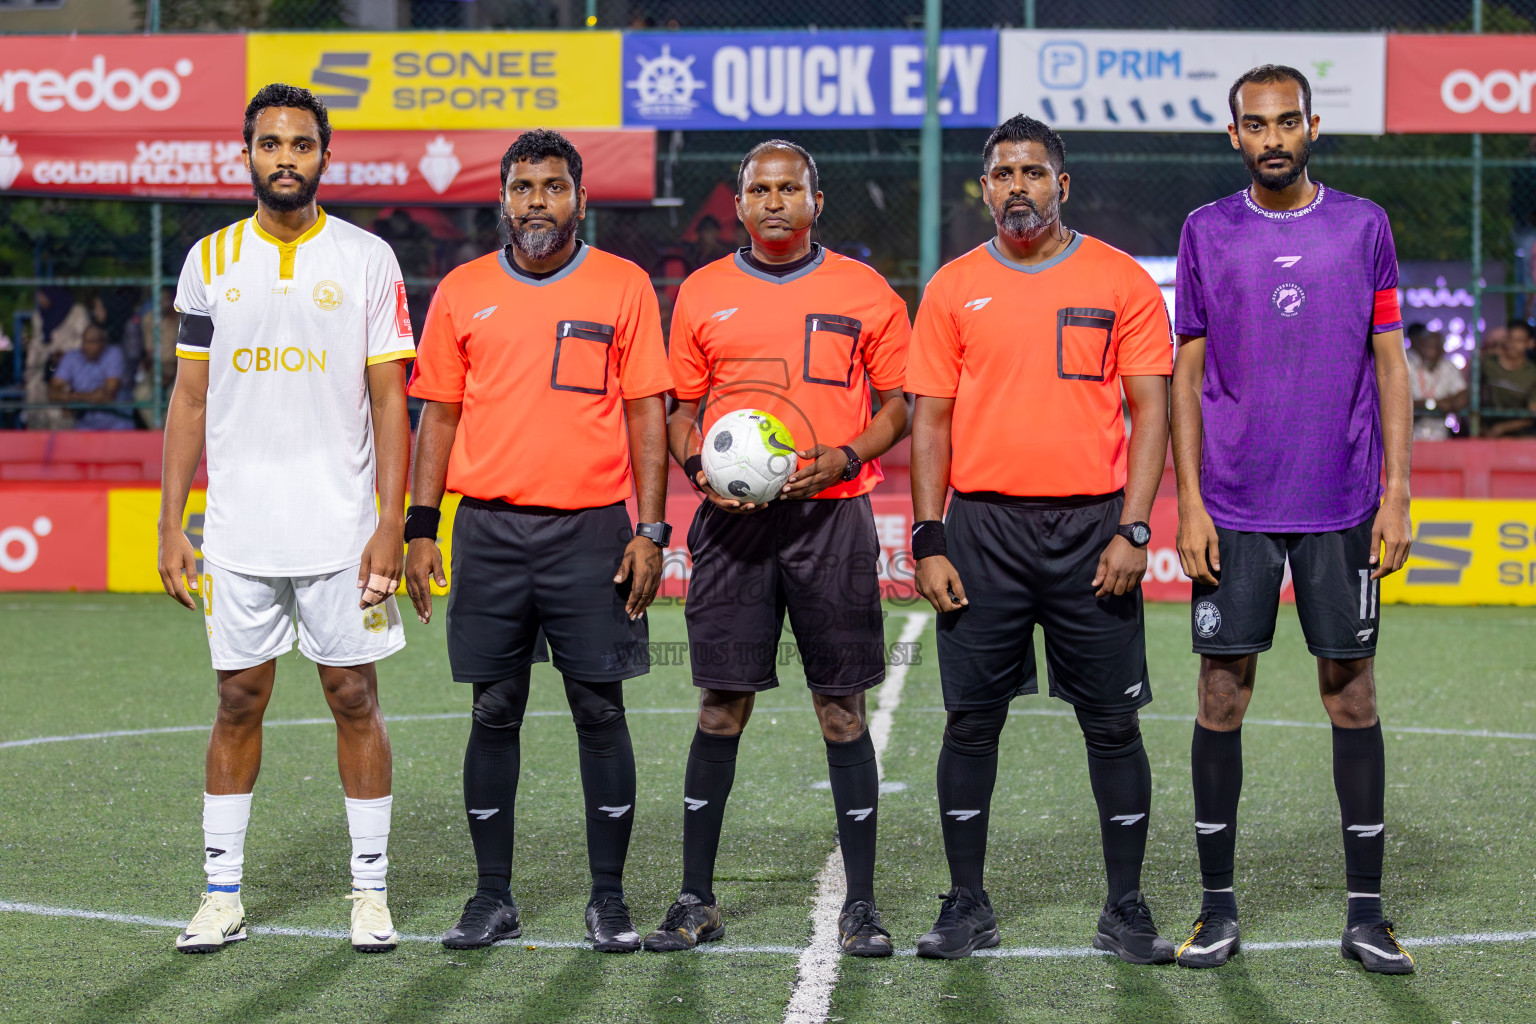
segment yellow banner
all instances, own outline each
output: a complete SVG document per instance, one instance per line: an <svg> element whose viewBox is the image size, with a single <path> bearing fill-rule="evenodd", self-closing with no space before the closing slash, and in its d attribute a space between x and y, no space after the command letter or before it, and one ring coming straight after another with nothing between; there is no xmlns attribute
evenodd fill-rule
<svg viewBox="0 0 1536 1024"><path fill-rule="evenodd" d="M153 488L114 488L108 494L108 557L107 590L115 592L163 592L157 566L160 490ZM195 488L189 495L182 526L196 551L202 571L202 532L207 492ZM443 496L439 542L447 575L451 572L452 526L461 495L448 493ZM398 599L408 602L402 580ZM432 590L436 596L447 592L433 583ZM410 614L409 608L402 608L402 614Z"/></svg>
<svg viewBox="0 0 1536 1024"><path fill-rule="evenodd" d="M274 81L309 87L326 103L335 128L364 130L429 129L611 128L621 125L621 33L589 30L564 32L251 33L247 38L247 77L249 94Z"/></svg>
<svg viewBox="0 0 1536 1024"><path fill-rule="evenodd" d="M1536 605L1536 501L1415 499L1412 504L1414 542L1406 568L1382 580L1382 602L1441 605Z"/></svg>

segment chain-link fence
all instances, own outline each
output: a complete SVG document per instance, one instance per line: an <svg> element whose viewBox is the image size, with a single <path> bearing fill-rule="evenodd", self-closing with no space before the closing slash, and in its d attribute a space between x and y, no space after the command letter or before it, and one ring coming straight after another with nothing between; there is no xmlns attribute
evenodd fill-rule
<svg viewBox="0 0 1536 1024"><path fill-rule="evenodd" d="M62 426L69 416L50 404L48 366L93 323L123 348L133 382L124 384L120 413L141 425L156 425L174 372L173 311L151 300L157 251L161 284L173 287L186 251L211 231L249 214L248 205L13 199L0 207L0 329L14 341L12 351L0 351L0 426ZM1493 410L1480 350L1499 357L1507 323L1536 313L1527 291L1536 232L1536 138L1521 136L1325 136L1314 148L1312 172L1333 187L1374 199L1391 214L1408 304L1405 315L1446 336L1448 354L1472 382L1472 412L1457 429L1484 434L1519 412ZM573 0L537 4L521 0L161 0L157 13L161 30L357 26L542 28L579 26L592 16L601 27L921 27L922 0L789 0L766 8L723 4L718 0ZM1067 223L1142 258L1171 258L1187 211L1244 187L1249 180L1240 160L1220 134L1069 132L1066 136L1073 186ZM677 286L692 269L742 243L731 203L737 162L763 132L661 132L657 143L656 190L671 206L593 209L586 227L587 240L637 262L654 276L666 318ZM946 27L1013 26L1117 28L1468 31L1473 21L1467 0L1305 0L1283 7L1205 0L1160 4L1069 0L951 0L943 6ZM823 245L873 264L915 308L919 292L919 132L880 130L784 132L816 154L827 208L817 228ZM388 238L406 274L414 322L421 324L432 289L446 271L501 244L494 208L362 208L327 205L329 211ZM943 132L941 258L952 259L991 235L978 184L984 129L953 129ZM1536 32L1536 0L1482 7L1482 30ZM1489 344L1471 348L1480 320Z"/></svg>

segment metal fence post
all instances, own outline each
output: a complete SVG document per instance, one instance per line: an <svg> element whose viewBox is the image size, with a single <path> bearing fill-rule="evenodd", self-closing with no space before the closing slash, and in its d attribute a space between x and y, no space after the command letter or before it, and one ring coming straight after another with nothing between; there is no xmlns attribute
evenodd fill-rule
<svg viewBox="0 0 1536 1024"><path fill-rule="evenodd" d="M149 342L152 347L152 426L157 429L163 427L165 406L164 407L161 332L161 320L159 296L162 288L163 246L162 205L159 201L151 204L151 281Z"/></svg>
<svg viewBox="0 0 1536 1024"><path fill-rule="evenodd" d="M1471 175L1470 272L1473 300L1468 333L1471 337L1471 364L1469 378L1469 392L1471 411L1471 435L1476 438L1482 434L1481 367L1483 356L1480 345L1482 333L1479 329L1484 291L1483 280L1483 165L1484 153L1482 133L1473 133L1471 137ZM1483 30L1483 0L1471 0L1472 34L1481 34Z"/></svg>
<svg viewBox="0 0 1536 1024"><path fill-rule="evenodd" d="M938 268L940 255L942 146L942 133L939 112L939 55L942 20L942 0L925 0L925 111L921 131L919 292L923 289Z"/></svg>

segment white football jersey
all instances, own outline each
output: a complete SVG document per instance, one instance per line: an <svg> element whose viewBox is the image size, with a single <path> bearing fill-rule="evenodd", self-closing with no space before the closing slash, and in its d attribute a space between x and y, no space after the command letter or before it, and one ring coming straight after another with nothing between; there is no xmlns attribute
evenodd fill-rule
<svg viewBox="0 0 1536 1024"><path fill-rule="evenodd" d="M184 332L177 346L178 357L210 362L206 415L206 447L209 481L203 540L204 557L223 568L255 576L317 575L356 565L377 523L373 434L366 367L376 363L415 357L403 278L393 251L381 238L321 211L317 223L294 243L283 243L260 228L254 216L204 238L189 252L178 286L175 308L184 314L209 316L214 327L206 349Z"/></svg>

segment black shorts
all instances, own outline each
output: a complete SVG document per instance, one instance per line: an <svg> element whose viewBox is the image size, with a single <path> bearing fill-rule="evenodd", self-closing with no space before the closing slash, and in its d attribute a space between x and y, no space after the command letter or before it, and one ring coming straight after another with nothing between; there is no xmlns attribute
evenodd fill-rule
<svg viewBox="0 0 1536 1024"><path fill-rule="evenodd" d="M1152 700L1145 649L1141 587L1121 596L1096 597L1092 583L1102 553L1115 536L1124 503L1123 494L1087 499L1073 507L1061 507L1065 502L998 502L955 493L946 518L947 554L958 573L969 605L937 616L938 653L945 708L952 711L984 709L1039 690L1032 635L1036 622L1043 626L1050 695L1087 710L1122 713L1143 707Z"/></svg>
<svg viewBox="0 0 1536 1024"><path fill-rule="evenodd" d="M1289 558L1298 614L1309 650L1316 656L1345 661L1374 656L1379 632L1379 580L1369 579L1373 517L1349 529L1318 533L1269 533L1236 531L1217 526L1221 569L1216 586L1193 583L1190 620L1195 653L1220 656L1237 656L1267 651L1272 645L1286 563Z"/></svg>
<svg viewBox="0 0 1536 1024"><path fill-rule="evenodd" d="M837 697L861 692L883 681L886 662L878 577L879 544L868 496L842 499L775 500L759 512L743 515L724 512L707 501L700 503L687 536L693 567L685 609L693 680L701 688L754 692L776 687L780 636L787 611L808 685L813 692Z"/></svg>
<svg viewBox="0 0 1536 1024"><path fill-rule="evenodd" d="M465 497L455 515L447 629L448 654L454 679L468 683L494 682L521 673L536 657L541 632L547 639L554 667L561 673L587 682L613 682L649 672L648 627L645 617L631 622L625 609L630 583L615 585L613 579L633 530L624 505L578 510L531 509L496 505Z"/></svg>

